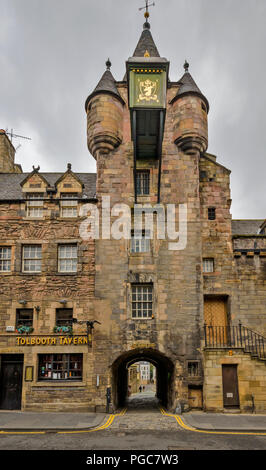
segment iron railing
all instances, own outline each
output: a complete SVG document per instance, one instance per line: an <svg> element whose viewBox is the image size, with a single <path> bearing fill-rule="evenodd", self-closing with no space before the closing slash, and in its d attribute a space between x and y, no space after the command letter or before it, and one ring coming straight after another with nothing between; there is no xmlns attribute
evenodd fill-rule
<svg viewBox="0 0 266 470"><path fill-rule="evenodd" d="M266 359L266 338L250 329L246 327L240 323L236 326L231 325L229 326L212 326L205 324L204 327L205 342L205 346L209 348L243 348L245 352L247 352L262 359Z"/></svg>

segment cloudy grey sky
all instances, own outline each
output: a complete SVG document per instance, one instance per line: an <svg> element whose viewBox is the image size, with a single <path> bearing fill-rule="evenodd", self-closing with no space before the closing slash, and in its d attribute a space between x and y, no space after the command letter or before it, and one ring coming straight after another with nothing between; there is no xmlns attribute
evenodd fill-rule
<svg viewBox="0 0 266 470"><path fill-rule="evenodd" d="M42 171L63 171L68 162L72 162L74 171L95 172L95 164L86 147L86 117L84 107L85 99L95 87L105 69L105 61L109 56L112 62L112 72L117 80L121 80L125 71L125 61L133 52L141 33L144 19L138 8L146 3L142 0L0 0L0 128L13 128L15 133L31 137L32 141L14 141L15 146L22 144L17 153L17 162L22 164L25 172L31 170L33 165L40 165ZM160 53L171 61L170 78L177 81L182 75L184 59L189 61L191 74L210 102L209 125L209 152L216 154L219 162L232 170L231 182L233 203L232 212L234 218L265 218L266 126L265 106L266 102L266 0L155 0L157 6L151 9L151 19L152 33Z"/></svg>

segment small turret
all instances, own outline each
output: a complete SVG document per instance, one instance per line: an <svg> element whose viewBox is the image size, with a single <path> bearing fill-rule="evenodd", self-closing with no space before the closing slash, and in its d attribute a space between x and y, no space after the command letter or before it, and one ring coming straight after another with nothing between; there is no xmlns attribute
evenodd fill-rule
<svg viewBox="0 0 266 470"><path fill-rule="evenodd" d="M121 144L123 136L123 111L124 101L117 89L115 80L110 70L111 64L109 60L105 63L107 68L96 88L93 92L87 99L85 105L87 116L87 129L88 149L96 160L98 153L107 154Z"/></svg>
<svg viewBox="0 0 266 470"><path fill-rule="evenodd" d="M181 150L188 154L193 153L196 151L205 152L208 147L208 122L207 117L209 109L209 103L198 87L188 71L189 65L186 60L184 65L185 73L179 82L180 87L176 96L172 99L171 103L174 111L174 123L173 127L174 131L174 142Z"/></svg>

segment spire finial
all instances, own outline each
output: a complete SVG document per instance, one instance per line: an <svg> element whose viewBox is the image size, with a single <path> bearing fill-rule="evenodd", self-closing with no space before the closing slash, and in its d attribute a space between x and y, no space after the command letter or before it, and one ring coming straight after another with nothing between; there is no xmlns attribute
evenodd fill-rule
<svg viewBox="0 0 266 470"><path fill-rule="evenodd" d="M108 57L108 61L107 59L106 64L107 70L111 70L110 69L112 65L110 60Z"/></svg>
<svg viewBox="0 0 266 470"><path fill-rule="evenodd" d="M186 59L184 65L185 72L188 72L189 66L189 64Z"/></svg>
<svg viewBox="0 0 266 470"><path fill-rule="evenodd" d="M151 6L155 6L155 2L151 3L149 3L149 0L145 0L147 6L139 8L139 11L142 11L144 9L146 10L144 14L144 16L146 20L144 24L144 29L150 29L150 23L148 21L149 16L150 18L149 7Z"/></svg>

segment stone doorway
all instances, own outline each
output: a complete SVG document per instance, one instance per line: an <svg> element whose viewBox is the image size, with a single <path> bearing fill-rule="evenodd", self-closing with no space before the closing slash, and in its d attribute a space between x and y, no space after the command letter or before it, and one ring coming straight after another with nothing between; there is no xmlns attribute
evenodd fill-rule
<svg viewBox="0 0 266 470"><path fill-rule="evenodd" d="M174 395L174 365L171 360L157 350L149 349L136 349L127 352L118 357L112 366L112 403L114 409L120 408L127 405L131 408L135 406L140 409L148 409L152 410L160 404L166 408L171 409L173 405ZM143 387L141 392L136 391L135 397L129 397L129 370L131 366L140 362L145 362L151 364L156 370L156 380L154 384L142 384L145 388L145 397L143 394ZM144 399L147 394L147 400Z"/></svg>

